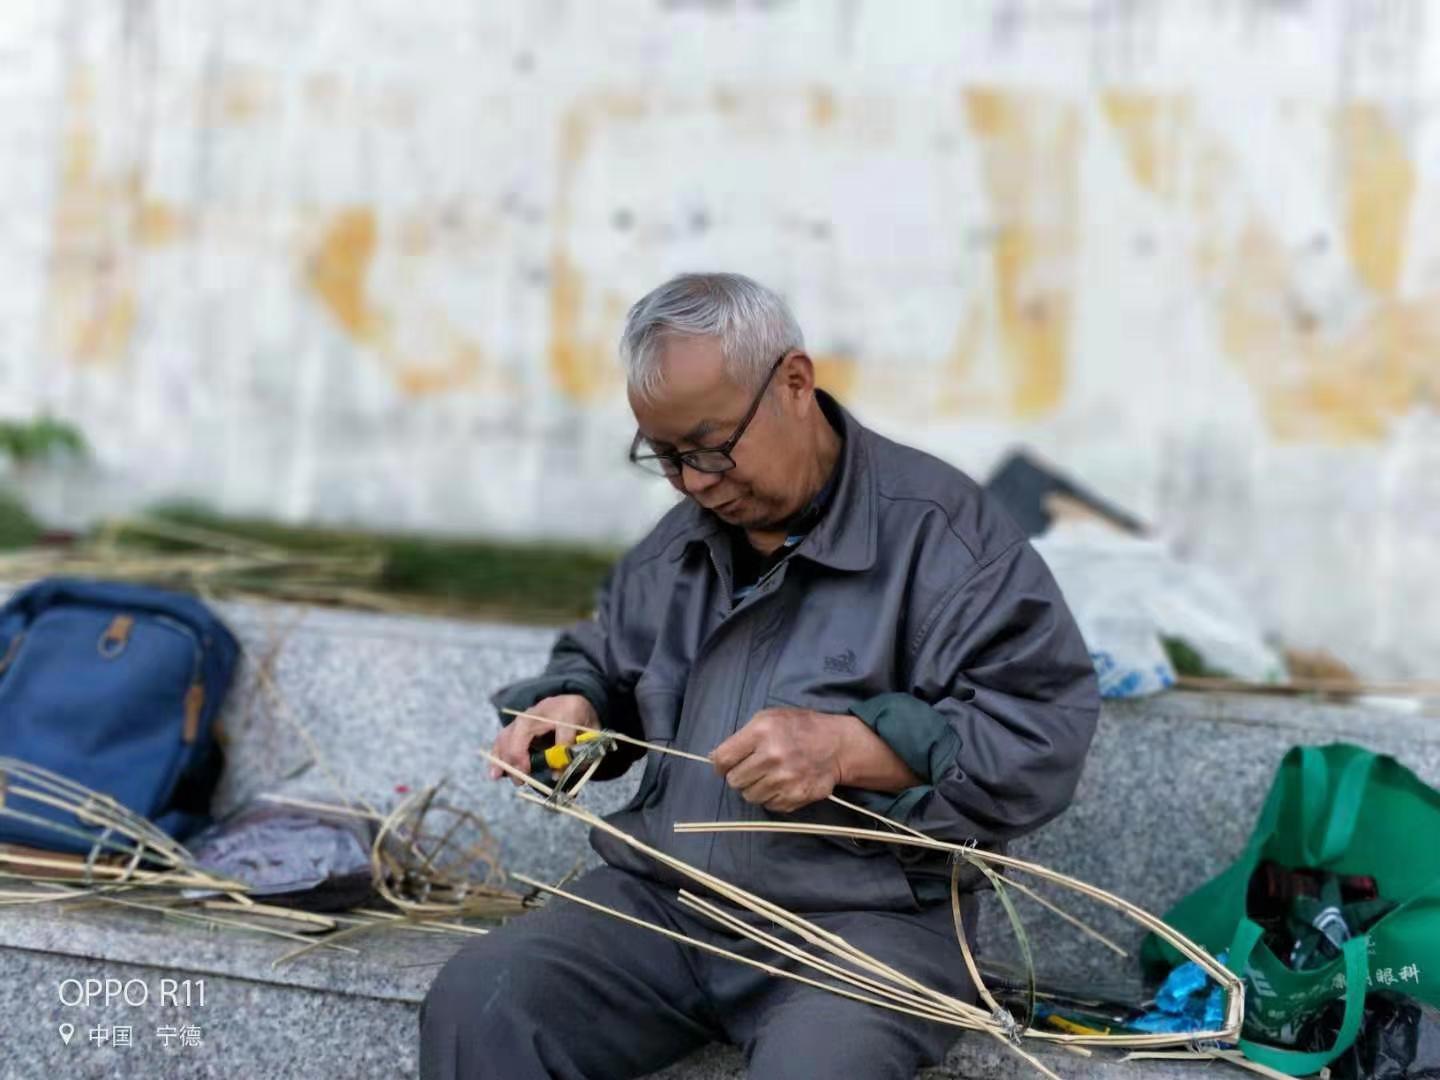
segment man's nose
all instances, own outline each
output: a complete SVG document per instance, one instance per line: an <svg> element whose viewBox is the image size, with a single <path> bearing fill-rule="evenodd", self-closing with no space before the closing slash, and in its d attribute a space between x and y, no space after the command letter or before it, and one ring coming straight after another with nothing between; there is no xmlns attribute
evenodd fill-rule
<svg viewBox="0 0 1440 1080"><path fill-rule="evenodd" d="M695 494L705 491L719 483L722 477L720 473L710 473L697 470L686 463L681 463L681 471L677 478L679 487L688 494Z"/></svg>

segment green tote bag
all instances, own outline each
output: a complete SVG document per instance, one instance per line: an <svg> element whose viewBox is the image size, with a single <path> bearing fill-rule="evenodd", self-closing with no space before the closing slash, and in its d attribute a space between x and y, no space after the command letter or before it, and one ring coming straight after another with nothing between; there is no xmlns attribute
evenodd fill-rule
<svg viewBox="0 0 1440 1080"><path fill-rule="evenodd" d="M1318 1071L1352 1046L1362 1025L1367 990L1389 989L1440 1007L1440 795L1392 758L1338 743L1322 747L1295 747L1284 756L1245 851L1232 866L1177 903L1164 920L1212 953L1228 950L1227 967L1246 978L1246 1021L1240 1047L1249 1059L1296 1077ZM1288 869L1311 868L1375 878L1381 896L1398 904L1369 930L1347 941L1341 956L1314 970L1293 971L1263 943L1261 928L1246 916L1248 883L1259 864L1268 859ZM1340 997L1345 1003L1343 1022L1334 1047L1316 1052L1285 1050L1256 1040L1289 1041L1303 1022ZM1153 934L1144 943L1141 960L1153 971L1164 971L1184 958Z"/></svg>

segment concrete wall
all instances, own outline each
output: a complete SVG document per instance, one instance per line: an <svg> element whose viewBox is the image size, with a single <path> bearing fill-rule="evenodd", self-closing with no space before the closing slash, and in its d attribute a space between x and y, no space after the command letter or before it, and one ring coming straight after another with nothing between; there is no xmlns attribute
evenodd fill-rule
<svg viewBox="0 0 1440 1080"><path fill-rule="evenodd" d="M493 2L450 0L8 2L0 23L0 416L50 411L79 421L99 454L89 475L36 474L25 481L41 510L71 520L181 492L244 513L414 529L624 539L637 535L668 498L620 466L629 430L612 348L626 305L670 272L704 266L742 269L781 288L794 303L826 381L869 422L984 475L1006 447L1024 440L1164 530L1190 555L1229 572L1291 643L1325 646L1376 675L1432 672L1440 633L1440 291L1440 14L1422 0L949 0Z"/></svg>

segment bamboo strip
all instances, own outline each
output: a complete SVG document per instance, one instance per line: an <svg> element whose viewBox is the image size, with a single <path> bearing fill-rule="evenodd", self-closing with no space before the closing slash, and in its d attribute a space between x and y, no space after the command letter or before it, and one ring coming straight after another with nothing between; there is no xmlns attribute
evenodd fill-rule
<svg viewBox="0 0 1440 1080"><path fill-rule="evenodd" d="M1227 1022L1225 1028L1212 1032L1186 1033L1186 1040L1236 1042L1243 1019L1243 984L1238 976L1226 969L1186 937L1144 910L1110 893L1033 863L976 848L864 829L790 822L694 822L675 824L675 831L683 833L725 832L781 832L848 837L969 854L978 859L1030 873L1075 890L1118 910L1165 939L1219 982L1227 991ZM1033 1037L1047 1038L1053 1041L1085 1043L1103 1039L1103 1045L1175 1045L1175 1036L1075 1036L1033 1031Z"/></svg>
<svg viewBox="0 0 1440 1080"><path fill-rule="evenodd" d="M852 991L783 969L642 919L611 907L515 872L514 879L540 891L556 895L585 907L601 912L624 922L641 927L700 950L755 968L773 976L792 980L828 992L867 1004L910 1015L916 1015L953 1026L975 1030L970 1025L951 1015L941 1012L921 1013L886 1000ZM1042 1066L1042 1071L1053 1080L1060 1080Z"/></svg>
<svg viewBox="0 0 1440 1080"><path fill-rule="evenodd" d="M956 1023L973 1030L983 1027L983 1012L973 1016L939 1008L920 996L888 986L878 980L851 971L815 956L794 945L746 923L688 890L682 889L678 894L680 901L710 918L735 934L746 937L798 962L837 979L849 982L874 995L883 997L905 1006L915 1015L922 1015L929 1019L945 1018L947 1022Z"/></svg>
<svg viewBox="0 0 1440 1080"><path fill-rule="evenodd" d="M255 797L261 801L307 809L319 812L359 817L374 821L384 821L384 816L375 811L337 804L324 803L275 793L262 793Z"/></svg>
<svg viewBox="0 0 1440 1080"><path fill-rule="evenodd" d="M686 890L682 890L679 895L682 901L708 915L734 932L750 938L800 962L812 965L823 963L785 942L747 924ZM1007 1032L1003 1033L990 1024L970 1021L959 1024L967 1029L982 1031L992 1036L1051 1080L1061 1079L1037 1059L1010 1040ZM921 1018L953 1023L962 1018L912 1004L905 1012ZM886 988L883 996L893 999L907 1000ZM997 1017L1004 1012L991 998L992 1006ZM854 982L850 974L840 971L834 972Z"/></svg>
<svg viewBox="0 0 1440 1080"><path fill-rule="evenodd" d="M963 961L980 998L991 1010L993 1015L998 1018L1005 1012L989 990L977 966L968 942L964 927L958 889L960 862L954 859L951 866L950 894L952 917L955 932L962 954Z"/></svg>
<svg viewBox="0 0 1440 1080"><path fill-rule="evenodd" d="M301 924L314 928L311 932L330 931L337 927L333 919L324 915L293 908L251 902L243 904L231 901L206 900L201 902L200 906L207 910L236 912L260 918L264 918Z"/></svg>
<svg viewBox="0 0 1440 1080"><path fill-rule="evenodd" d="M1006 880L1007 884L1015 886L1026 895L1087 934L1128 959L1127 952L1079 919L1022 884ZM827 797L830 802L914 837L926 838L924 834L909 826L833 794ZM644 749L709 764L713 763L709 758L627 736L617 732L607 731L615 738ZM578 731L589 730L584 726L507 708L503 711L513 716L538 720ZM1012 907L1006 903L1005 911L1013 926L1017 940L1023 940L1024 932ZM970 969L975 967L968 945L962 934L958 934L960 946ZM977 971L971 970L977 987L984 987ZM952 905L958 903L952 895Z"/></svg>
<svg viewBox="0 0 1440 1080"><path fill-rule="evenodd" d="M1185 1040L1235 1040L1243 1019L1243 983L1196 945L1160 920L1127 901L1075 879L1032 863L967 846L934 841L911 828L833 796L831 801L884 822L889 827L909 834L908 839L888 833L834 826L810 826L799 823L677 823L676 831L720 831L734 827L756 831L807 831L819 835L841 835L880 842L910 844L981 859L1022 872L1027 872L1088 896L1115 909L1170 942L1186 956L1197 963L1225 988L1227 999L1226 1027L1222 1031L1186 1033ZM1121 1035L1085 1036L1028 1030L1024 1035L1056 1043L1067 1048L1082 1048L1086 1045L1131 1046L1176 1046L1175 1035ZM1119 952L1119 947L1022 885L1021 890ZM486 753L486 757L515 779L548 793L544 786ZM622 740L650 749L708 763L709 759L626 737ZM585 821L589 816L568 807L562 809ZM762 906L751 909L775 916L775 912L765 910L765 901L755 898ZM613 829L613 833L629 844L633 839ZM543 721L549 719L517 712ZM1011 879L1005 879L1009 885L1019 885ZM667 857L659 860L673 866ZM844 956L843 946L836 953ZM578 726L560 723L556 726ZM686 872L682 865L675 868Z"/></svg>
<svg viewBox="0 0 1440 1080"><path fill-rule="evenodd" d="M349 946L333 944L337 938L354 936L382 924L372 923L352 925L335 931L323 938L308 940L296 937L304 942L303 946L291 950L272 960L271 965L272 970L283 964L322 947L328 947L356 954L360 951Z"/></svg>
<svg viewBox="0 0 1440 1080"><path fill-rule="evenodd" d="M1093 938L1125 957L1130 956L1126 951L1079 919L1022 884L1007 880L1007 884L1012 885L1037 902ZM928 839L925 834L909 826L831 793L827 801L874 820L891 828L922 839ZM607 730L608 734L621 741L652 751L712 765L711 758L675 749ZM593 730L585 726L545 717L523 711L506 708L501 711L515 717L533 719L576 731ZM1017 937L1023 933L1022 929L1016 924ZM962 940L962 949L969 948Z"/></svg>
<svg viewBox="0 0 1440 1080"><path fill-rule="evenodd" d="M245 887L241 884L226 879L195 872L155 871L138 870L128 875L123 869L104 865L97 865L92 868L92 873L113 878L169 887L187 887L211 889L222 892ZM72 880L76 869L74 864L58 858L19 855L7 852L0 852L0 863L9 865L32 866L44 869L56 869L70 871L72 876L59 880Z"/></svg>
<svg viewBox="0 0 1440 1080"><path fill-rule="evenodd" d="M133 901L114 896L101 896L94 898L105 903L155 912L165 915L199 922L212 926L221 926L261 933L354 953L359 951L344 946L332 945L323 940L315 941L290 932L237 920L196 914L177 907Z"/></svg>
<svg viewBox="0 0 1440 1080"><path fill-rule="evenodd" d="M57 807L70 811L79 820L90 820L102 825L109 825L136 844L167 855L177 864L189 865L193 861L183 846L142 817L134 813L110 797L34 764L9 757L0 757L0 808L4 803L8 793L17 793L12 784L12 779L19 779L61 800ZM22 788L23 797L30 797L30 792ZM54 827L55 823L46 820L44 824ZM93 837L86 833L85 838L93 842Z"/></svg>
<svg viewBox="0 0 1440 1080"><path fill-rule="evenodd" d="M580 896L562 888L545 883L516 872L512 876L517 880L539 891L553 894L585 907L602 912L624 922L641 927L700 950L758 969L777 977L785 978L870 1004L912 1014L912 1010L896 1007L892 1003L845 990L775 966L634 916L620 910ZM969 1027L952 1016L938 1013L932 1019L954 1026Z"/></svg>
<svg viewBox="0 0 1440 1080"><path fill-rule="evenodd" d="M610 835L652 858L701 883L732 902L774 919L787 929L813 944L826 948L856 965L900 983L933 1000L944 1009L961 1015L976 1014L979 1025L1003 1036L1009 1033L972 1005L926 986L857 949L841 938L776 905L648 845L598 817L571 805L549 801L554 794L550 788L486 751L480 753L507 774L545 795L540 799L522 790L521 797L578 819ZM1028 1063L1033 1058L1005 1037L1000 1041ZM1055 1075L1040 1066L1049 1077Z"/></svg>
<svg viewBox="0 0 1440 1080"><path fill-rule="evenodd" d="M1130 953L1112 940L1022 883L1008 877L1002 878L1008 888L1013 888L1053 913L1114 952L1122 958L1130 958Z"/></svg>
<svg viewBox="0 0 1440 1080"><path fill-rule="evenodd" d="M347 915L334 916L339 922L360 917L370 918L385 925L392 925L397 928L483 936L490 933L489 928L477 927L441 920L416 919L406 915L377 911L373 909L355 909Z"/></svg>
<svg viewBox="0 0 1440 1080"><path fill-rule="evenodd" d="M1123 1062L1154 1060L1188 1060L1210 1062L1221 1061L1276 1080L1294 1080L1289 1075L1246 1058L1239 1051L1201 1051L1141 1051L1128 1053L1119 1060Z"/></svg>
<svg viewBox="0 0 1440 1080"><path fill-rule="evenodd" d="M649 742L615 731L607 729L606 733L612 736L617 740L635 746L665 754L707 764L712 763L710 758ZM536 720L570 730L581 731L593 731L597 729L585 725L576 724L523 711L503 707L500 711L513 717Z"/></svg>
<svg viewBox="0 0 1440 1080"><path fill-rule="evenodd" d="M897 982L933 999L942 1006L962 1012L973 1009L980 1017L985 1014L968 1003L936 991L857 949L844 939L821 928L779 906L703 871L644 843L595 816L569 805L557 804L553 808L606 832L646 855L705 885L713 891L738 905L767 916L810 943L826 949L852 963ZM540 805L547 805L546 800L522 791L519 796ZM545 787L532 781L533 786Z"/></svg>

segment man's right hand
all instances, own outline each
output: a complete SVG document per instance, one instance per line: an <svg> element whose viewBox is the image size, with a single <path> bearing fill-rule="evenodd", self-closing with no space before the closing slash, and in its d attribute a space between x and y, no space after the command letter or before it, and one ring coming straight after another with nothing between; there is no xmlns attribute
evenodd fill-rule
<svg viewBox="0 0 1440 1080"><path fill-rule="evenodd" d="M600 725L598 714L587 698L577 694L562 694L543 699L525 711L529 715L516 717L499 733L494 746L494 755L521 772L529 774L531 746L533 740L553 732L555 745L572 745L579 733L574 727L548 722L555 719L566 725L579 725L586 728L598 729ZM490 779L498 779L506 774L493 764L490 768ZM518 786L522 781L509 777Z"/></svg>

